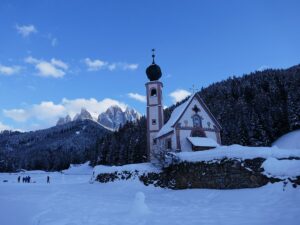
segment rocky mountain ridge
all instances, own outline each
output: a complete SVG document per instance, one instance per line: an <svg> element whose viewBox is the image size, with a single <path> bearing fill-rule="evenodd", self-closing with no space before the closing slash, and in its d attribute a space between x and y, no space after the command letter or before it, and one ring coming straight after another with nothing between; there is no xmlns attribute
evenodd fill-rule
<svg viewBox="0 0 300 225"><path fill-rule="evenodd" d="M83 108L82 107L81 112L76 114L73 119L68 114L66 117L62 117L57 121L56 126L61 125L69 123L73 121L94 120L104 127L109 130L115 131L117 130L127 122L131 122L135 121L140 118L140 114L134 109L128 107L124 110L120 107L116 105L109 107L106 111L100 114L99 114L97 118L93 118L91 114L87 109Z"/></svg>

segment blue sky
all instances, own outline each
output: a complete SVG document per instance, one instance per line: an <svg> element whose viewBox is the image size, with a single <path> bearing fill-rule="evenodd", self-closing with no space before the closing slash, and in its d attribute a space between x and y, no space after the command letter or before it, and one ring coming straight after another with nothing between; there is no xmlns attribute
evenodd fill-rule
<svg viewBox="0 0 300 225"><path fill-rule="evenodd" d="M156 0L148 1L96 1L78 0L74 1L60 0L13 1L1 0L0 7L0 129L9 128L28 130L43 128L53 125L58 117L68 113L73 115L83 107L95 114L102 112L110 105L117 104L123 107L127 105L135 108L142 113L146 112L144 99L146 78L145 69L151 62L151 49L156 48L156 62L162 67L164 88L164 104L168 105L186 95L194 83L198 89L233 75L237 76L267 67L278 68L286 68L300 63L300 1L253 0L245 1L216 1L212 0L202 1L160 1Z"/></svg>

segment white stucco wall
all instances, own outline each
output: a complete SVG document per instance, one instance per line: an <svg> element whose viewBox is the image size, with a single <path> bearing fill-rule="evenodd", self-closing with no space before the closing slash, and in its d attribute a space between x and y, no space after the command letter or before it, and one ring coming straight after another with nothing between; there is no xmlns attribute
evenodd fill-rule
<svg viewBox="0 0 300 225"><path fill-rule="evenodd" d="M192 151L192 147L191 143L187 140L187 137L189 137L191 132L191 130L180 130L180 137L181 151Z"/></svg>
<svg viewBox="0 0 300 225"><path fill-rule="evenodd" d="M150 130L158 130L159 128L159 117L158 113L159 115L159 110L158 106L152 106L150 107L149 108L149 126ZM156 125L152 124L152 119L155 119L156 120L156 124L154 124Z"/></svg>

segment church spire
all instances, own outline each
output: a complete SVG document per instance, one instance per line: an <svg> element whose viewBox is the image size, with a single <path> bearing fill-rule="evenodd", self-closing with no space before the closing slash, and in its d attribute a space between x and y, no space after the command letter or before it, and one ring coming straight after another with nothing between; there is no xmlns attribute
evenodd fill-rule
<svg viewBox="0 0 300 225"><path fill-rule="evenodd" d="M146 69L146 73L149 80L151 81L155 81L159 80L159 79L162 75L161 69L160 68L155 62L155 50L153 47L152 52L152 64Z"/></svg>
<svg viewBox="0 0 300 225"><path fill-rule="evenodd" d="M152 64L155 64L155 49L153 47L152 52L152 57L153 59Z"/></svg>

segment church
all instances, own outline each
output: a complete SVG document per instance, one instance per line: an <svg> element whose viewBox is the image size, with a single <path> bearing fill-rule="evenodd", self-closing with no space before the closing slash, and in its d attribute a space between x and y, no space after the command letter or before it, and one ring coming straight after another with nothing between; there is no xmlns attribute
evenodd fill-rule
<svg viewBox="0 0 300 225"><path fill-rule="evenodd" d="M152 58L153 58L152 64L146 69L146 73L149 80L146 84L147 110L147 153L149 160L153 160L154 155L163 152L167 152L196 151L212 149L222 144L220 134L221 126L219 123L210 111L198 93L192 94L185 102L174 109L168 121L164 124L163 103L163 83L159 79L161 78L162 74L160 67L155 62L155 55L153 50Z"/></svg>

